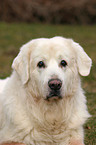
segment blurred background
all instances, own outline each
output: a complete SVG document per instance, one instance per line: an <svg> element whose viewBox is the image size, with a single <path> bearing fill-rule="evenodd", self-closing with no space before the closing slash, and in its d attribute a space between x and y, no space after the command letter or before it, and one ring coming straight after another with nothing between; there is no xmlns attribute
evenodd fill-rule
<svg viewBox="0 0 96 145"><path fill-rule="evenodd" d="M11 22L15 21L13 22L40 22L58 24L95 24L96 22L96 0L58 0L60 1L56 0L0 0L0 20L2 21Z"/></svg>
<svg viewBox="0 0 96 145"><path fill-rule="evenodd" d="M32 39L42 37L51 37L59 35L64 37L71 38L75 41L81 44L81 45L87 53L92 59L93 62L91 72L89 76L87 77L81 78L82 80L82 85L84 90L85 90L88 102L87 105L88 105L88 109L90 113L92 116L89 120L84 126L85 130L85 145L96 145L96 0L41 0L0 0L0 78L4 78L10 75L12 71L11 66L13 60L16 56L18 53L21 46L25 43Z"/></svg>

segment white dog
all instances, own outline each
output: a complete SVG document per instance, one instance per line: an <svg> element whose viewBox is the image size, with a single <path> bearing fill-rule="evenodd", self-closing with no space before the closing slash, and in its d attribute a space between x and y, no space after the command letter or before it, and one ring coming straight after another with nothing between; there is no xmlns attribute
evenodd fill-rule
<svg viewBox="0 0 96 145"><path fill-rule="evenodd" d="M12 75L4 81L2 79L0 82L0 143L6 143L16 142L20 143L21 142L27 145L84 145L83 127L82 127L86 120L90 116L87 110L86 103L86 99L82 90L80 80L79 73L81 76L85 76L89 75L91 66L91 60L80 45L76 43L72 40L61 37L55 37L50 39L46 38L37 39L33 40L22 46L19 54L14 60L12 65L13 71Z"/></svg>

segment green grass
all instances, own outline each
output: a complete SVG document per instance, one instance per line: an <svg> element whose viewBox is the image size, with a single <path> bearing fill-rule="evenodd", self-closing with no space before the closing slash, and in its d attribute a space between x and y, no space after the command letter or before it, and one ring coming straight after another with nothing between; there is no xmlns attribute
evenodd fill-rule
<svg viewBox="0 0 96 145"><path fill-rule="evenodd" d="M12 24L0 23L0 78L4 78L11 74L11 65L14 57L18 54L19 50L19 49L22 45L23 44L30 40L30 39L42 37L52 37L58 35L73 39L82 45L85 50L90 57L92 58L93 62L92 69L90 75L87 77L82 78L82 83L84 90L85 90L88 102L88 107L89 111L92 115L92 116L85 125L84 127L85 129L85 144L88 145L96 145L96 26L83 26L63 25L57 25L37 24L26 24L22 23L18 24Z"/></svg>

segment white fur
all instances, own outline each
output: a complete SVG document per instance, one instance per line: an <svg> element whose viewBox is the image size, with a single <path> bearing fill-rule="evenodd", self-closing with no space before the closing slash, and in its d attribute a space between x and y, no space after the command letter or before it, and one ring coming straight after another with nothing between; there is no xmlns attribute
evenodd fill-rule
<svg viewBox="0 0 96 145"><path fill-rule="evenodd" d="M70 145L71 141L80 140L83 145L83 125L88 117L90 116L87 110L86 103L86 99L82 90L80 80L79 74L86 77L90 72L91 64L91 60L80 45L76 43L70 39L66 39L62 37L55 37L50 39L45 38L37 39L33 40L22 46L19 54L14 60L12 65L13 71L11 77L6 80L6 84L4 85L3 89L0 89L0 143L7 142L22 142L28 145ZM53 78L59 78L62 82L61 94L64 99L57 100L53 100L55 99L49 101L45 100L47 95L49 94L48 81ZM37 64L40 61L44 61L46 68L38 68ZM60 65L61 60L67 60L67 67L61 67ZM2 88L4 80L0 81L0 88Z"/></svg>

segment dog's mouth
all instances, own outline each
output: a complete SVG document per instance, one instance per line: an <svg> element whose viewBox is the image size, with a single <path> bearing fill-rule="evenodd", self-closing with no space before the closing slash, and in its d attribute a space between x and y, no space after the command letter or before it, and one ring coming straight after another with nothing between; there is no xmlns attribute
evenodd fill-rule
<svg viewBox="0 0 96 145"><path fill-rule="evenodd" d="M46 98L47 101L56 100L62 99L62 97L60 93L60 91L51 91L47 97Z"/></svg>

